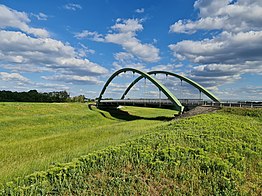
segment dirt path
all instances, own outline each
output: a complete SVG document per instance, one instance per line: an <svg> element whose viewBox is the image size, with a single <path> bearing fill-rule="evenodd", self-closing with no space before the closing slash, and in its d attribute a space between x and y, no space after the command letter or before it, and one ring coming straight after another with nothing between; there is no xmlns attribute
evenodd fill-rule
<svg viewBox="0 0 262 196"><path fill-rule="evenodd" d="M208 113L215 112L221 108L216 107L206 106L197 106L197 107L186 112L185 112L181 115L176 117L175 119L182 118L184 118L194 116L199 114L203 114Z"/></svg>

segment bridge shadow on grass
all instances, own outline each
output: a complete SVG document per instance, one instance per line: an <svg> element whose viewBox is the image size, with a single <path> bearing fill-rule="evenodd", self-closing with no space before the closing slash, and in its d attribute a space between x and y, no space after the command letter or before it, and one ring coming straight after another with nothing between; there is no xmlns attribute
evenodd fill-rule
<svg viewBox="0 0 262 196"><path fill-rule="evenodd" d="M173 120L175 118L173 117L160 116L156 117L146 117L138 116L130 114L126 111L120 110L122 109L112 108L106 108L102 109L99 109L108 112L112 117L123 120L127 121L140 120L138 119L150 120L167 121ZM105 115L100 112L102 116L103 115L105 118Z"/></svg>
<svg viewBox="0 0 262 196"><path fill-rule="evenodd" d="M89 103L88 106L89 110L93 110L92 107L96 107L96 104L94 103Z"/></svg>

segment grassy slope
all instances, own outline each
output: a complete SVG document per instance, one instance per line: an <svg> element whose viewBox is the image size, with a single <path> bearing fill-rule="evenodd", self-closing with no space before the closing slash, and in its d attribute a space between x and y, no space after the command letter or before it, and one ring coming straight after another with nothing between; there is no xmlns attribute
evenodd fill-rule
<svg viewBox="0 0 262 196"><path fill-rule="evenodd" d="M116 118L120 116L112 115L108 112L98 110L94 108L88 109L87 104L48 104L14 103L0 103L0 169L0 182L9 180L16 176L22 176L33 172L37 170L43 170L55 162L66 162L71 161L73 157L78 157L92 151L101 149L107 146L120 143L130 138L136 137L142 134L148 133L151 129L160 123L154 118L161 115L172 117L175 112L171 110L151 109L138 109L134 107L122 108L128 111L133 115L121 114L122 119Z"/></svg>
<svg viewBox="0 0 262 196"><path fill-rule="evenodd" d="M171 194L178 195L262 195L261 187L262 183L261 172L262 174L262 110L236 109L225 109L217 113L201 115L194 117L171 122L157 128L158 133L150 134L132 142L109 151L114 154L113 158L105 161L105 158L98 159L96 168L84 175L84 184L70 191L67 187L62 193L76 193L81 195L90 194L128 194L135 193L147 195Z"/></svg>
<svg viewBox="0 0 262 196"><path fill-rule="evenodd" d="M138 125L138 122L148 122L144 126L151 125L149 134L122 144L89 154L66 164L58 164L46 172L36 173L28 177L19 179L16 183L9 183L0 194L5 195L17 191L21 194L35 194L82 195L99 194L103 195L120 194L127 194L156 195L161 194L186 195L261 195L262 151L262 109L225 109L216 113L196 116L191 118L162 123L158 126L153 125L154 120L148 121L143 119L126 122L117 122L127 125L123 130L131 128L128 125ZM151 113L145 112L148 118L152 119ZM134 115L141 110L133 109ZM135 116L127 116L132 120ZM141 123L136 130L141 129ZM102 128L108 125L101 125Z"/></svg>
<svg viewBox="0 0 262 196"><path fill-rule="evenodd" d="M19 184L21 193L39 193L46 194L51 193L61 195L89 195L93 194L108 195L118 194L123 195L129 194L154 195L164 194L183 195L261 195L261 187L262 181L261 177L262 167L262 110L230 109L226 109L217 113L201 115L190 118L164 123L161 127L152 128L152 133L126 143L84 156L71 163L63 165L58 165L45 172L35 174L25 179L20 179L18 183L10 184L6 188L2 193L6 194L16 190L17 184Z"/></svg>

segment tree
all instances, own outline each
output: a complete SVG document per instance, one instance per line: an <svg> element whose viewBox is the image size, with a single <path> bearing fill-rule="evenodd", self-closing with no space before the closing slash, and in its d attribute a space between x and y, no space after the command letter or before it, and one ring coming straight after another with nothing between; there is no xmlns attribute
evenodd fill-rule
<svg viewBox="0 0 262 196"><path fill-rule="evenodd" d="M46 93L38 93L37 90L31 90L27 92L16 92L6 91L2 90L4 91L0 91L0 101L5 102L66 102L69 97L69 94L65 91L55 92L57 91Z"/></svg>

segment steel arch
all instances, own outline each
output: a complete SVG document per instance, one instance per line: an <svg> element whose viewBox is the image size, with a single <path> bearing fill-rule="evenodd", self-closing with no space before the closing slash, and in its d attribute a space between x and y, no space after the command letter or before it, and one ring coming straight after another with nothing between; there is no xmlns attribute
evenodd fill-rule
<svg viewBox="0 0 262 196"><path fill-rule="evenodd" d="M153 77L147 73L141 71L133 68L124 68L117 71L113 74L112 74L103 87L103 89L102 89L97 102L98 102L98 106L100 102L105 91L107 87L114 78L118 75L123 72L130 71L134 72L132 73L137 73L141 75L139 78L141 79L145 77L146 78L149 80L163 92L174 104L174 108L180 112L178 113L182 113L184 109L184 107L176 97L161 83Z"/></svg>
<svg viewBox="0 0 262 196"><path fill-rule="evenodd" d="M151 71L146 74L152 75L153 74L164 74L173 76L185 81L190 84L196 88L201 92L202 92L206 95L212 100L215 102L220 102L220 100L218 98L205 88L199 84L188 78L184 76L179 75L171 72L165 71ZM121 98L121 99L125 99L124 98L133 86L144 77L142 76L140 76L134 80L128 87L125 91Z"/></svg>

